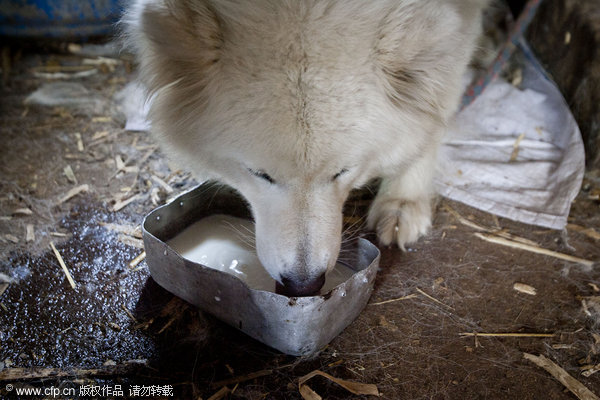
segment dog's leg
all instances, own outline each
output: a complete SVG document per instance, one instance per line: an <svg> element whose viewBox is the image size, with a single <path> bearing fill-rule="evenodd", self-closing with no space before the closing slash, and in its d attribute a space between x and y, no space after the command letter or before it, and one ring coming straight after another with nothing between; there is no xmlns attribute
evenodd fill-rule
<svg viewBox="0 0 600 400"><path fill-rule="evenodd" d="M376 230L380 243L384 245L395 243L403 250L405 250L405 244L414 242L421 236L427 233L431 225L431 200L433 196L433 176L435 168L437 146L432 146L430 150L402 173L393 176L383 177L379 192L372 205L368 217L368 225L370 229Z"/></svg>

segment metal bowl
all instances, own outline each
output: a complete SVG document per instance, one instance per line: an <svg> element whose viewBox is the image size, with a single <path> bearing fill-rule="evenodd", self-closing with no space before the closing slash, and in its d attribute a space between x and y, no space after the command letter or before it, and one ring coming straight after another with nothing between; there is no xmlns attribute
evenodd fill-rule
<svg viewBox="0 0 600 400"><path fill-rule="evenodd" d="M244 199L232 189L208 183L199 186L163 206L159 207L145 217L142 227L144 243L147 255L146 259L152 278L165 289L265 344L285 353L293 355L310 355L322 349L358 316L370 298L381 254L375 245L364 239L359 239L354 250L354 265L350 266L356 271L351 278L326 293L307 297L289 297L271 292L249 288L243 281L233 275L184 259L166 243L191 224L209 215L224 214L251 219L251 213Z"/></svg>

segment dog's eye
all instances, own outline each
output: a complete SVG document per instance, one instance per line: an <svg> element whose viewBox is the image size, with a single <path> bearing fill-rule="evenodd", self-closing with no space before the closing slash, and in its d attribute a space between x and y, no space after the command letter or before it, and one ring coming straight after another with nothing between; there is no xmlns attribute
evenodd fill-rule
<svg viewBox="0 0 600 400"><path fill-rule="evenodd" d="M348 169L344 168L333 176L331 180L334 181L338 179L339 177L348 172Z"/></svg>
<svg viewBox="0 0 600 400"><path fill-rule="evenodd" d="M274 179L269 175L265 172L261 170L256 171L251 169L248 169L249 172L255 176L264 180L271 184L275 184L276 183Z"/></svg>

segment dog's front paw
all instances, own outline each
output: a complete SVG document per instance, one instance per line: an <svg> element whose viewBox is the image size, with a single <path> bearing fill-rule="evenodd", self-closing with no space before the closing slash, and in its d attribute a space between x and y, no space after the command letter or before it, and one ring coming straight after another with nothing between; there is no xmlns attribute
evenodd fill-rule
<svg viewBox="0 0 600 400"><path fill-rule="evenodd" d="M388 245L395 243L403 250L405 250L405 244L411 243L416 241L423 235L427 233L431 226L431 208L429 199L413 201L398 199L390 199L380 200L376 199L369 212L368 219L368 225L370 229L376 230L380 243L384 245Z"/></svg>

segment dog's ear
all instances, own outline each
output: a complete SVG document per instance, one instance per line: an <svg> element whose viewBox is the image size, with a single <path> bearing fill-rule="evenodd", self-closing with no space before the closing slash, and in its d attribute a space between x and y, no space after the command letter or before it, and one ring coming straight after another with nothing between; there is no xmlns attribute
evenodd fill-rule
<svg viewBox="0 0 600 400"><path fill-rule="evenodd" d="M206 83L219 60L222 41L221 21L212 8L203 1L180 0L146 1L138 11L137 32L138 48L142 77L152 93L170 84L193 89L198 93Z"/></svg>
<svg viewBox="0 0 600 400"><path fill-rule="evenodd" d="M451 87L449 83L460 82L460 76L450 76L454 74L462 74L471 55L474 40L478 35L480 28L479 14L484 0L426 0L404 2L388 12L383 19L375 48L375 62L383 77L383 81L387 96L395 106L421 111L440 123L455 110L449 110L455 108L458 88ZM472 3L471 9L462 3Z"/></svg>

